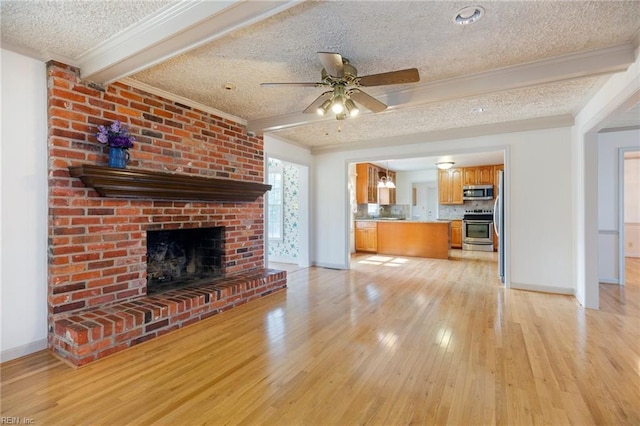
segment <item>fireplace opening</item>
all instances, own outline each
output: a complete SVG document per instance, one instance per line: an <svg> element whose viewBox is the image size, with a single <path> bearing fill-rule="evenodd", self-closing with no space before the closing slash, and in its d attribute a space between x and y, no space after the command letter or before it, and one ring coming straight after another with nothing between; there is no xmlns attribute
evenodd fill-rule
<svg viewBox="0 0 640 426"><path fill-rule="evenodd" d="M155 231L147 231L147 294L159 293L183 286L204 283L210 278L222 276L224 273L223 269L224 227L214 227L210 228L186 229Z"/></svg>

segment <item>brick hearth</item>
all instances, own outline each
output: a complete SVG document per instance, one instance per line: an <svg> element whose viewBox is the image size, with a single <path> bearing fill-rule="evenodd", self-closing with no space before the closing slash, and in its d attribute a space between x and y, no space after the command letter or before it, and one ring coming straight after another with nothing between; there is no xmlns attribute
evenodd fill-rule
<svg viewBox="0 0 640 426"><path fill-rule="evenodd" d="M88 165L107 166L108 148L96 141L97 126L120 120L136 138L131 153L130 169L170 173L180 176L203 177L257 183L264 183L264 155L262 138L249 136L242 124L118 83L104 87L82 80L77 69L52 61L48 65L49 240L48 297L49 345L52 351L78 365L83 364L252 299L286 287L286 275L264 271L264 203L262 195L254 201L232 202L193 200L134 199L102 197L69 172L69 167ZM151 230L188 229L224 226L223 275L233 282L233 291L217 280L205 289L185 290L185 295L165 294L146 296L146 233ZM239 273L248 278L242 282L235 281ZM261 281L266 281L264 290Z"/></svg>
<svg viewBox="0 0 640 426"><path fill-rule="evenodd" d="M82 312L54 320L54 330L53 345L57 353L76 366L81 366L119 351L188 325L253 300L286 288L286 272L273 270L258 270L254 272L216 279L205 285L190 286Z"/></svg>

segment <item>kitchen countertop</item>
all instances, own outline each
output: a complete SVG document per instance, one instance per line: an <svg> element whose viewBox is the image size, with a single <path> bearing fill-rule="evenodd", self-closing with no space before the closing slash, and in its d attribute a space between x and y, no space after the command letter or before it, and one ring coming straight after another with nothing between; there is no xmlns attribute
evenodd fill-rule
<svg viewBox="0 0 640 426"><path fill-rule="evenodd" d="M451 222L451 219L425 220L400 219L363 218L356 218L355 221L381 222L390 223L447 223Z"/></svg>

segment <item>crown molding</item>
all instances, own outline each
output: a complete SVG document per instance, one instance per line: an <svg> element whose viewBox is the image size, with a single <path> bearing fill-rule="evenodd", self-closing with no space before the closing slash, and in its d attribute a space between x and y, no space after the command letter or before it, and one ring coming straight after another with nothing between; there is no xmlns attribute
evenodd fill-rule
<svg viewBox="0 0 640 426"><path fill-rule="evenodd" d="M189 106L202 111L237 123L243 126L247 126L247 121L244 119L227 113L203 104L181 96L130 78L124 78L118 81L118 82L146 92L152 94Z"/></svg>
<svg viewBox="0 0 640 426"><path fill-rule="evenodd" d="M614 132L629 131L640 130L640 125L632 125L634 126L615 127L605 128L599 131L598 133L609 133Z"/></svg>
<svg viewBox="0 0 640 426"><path fill-rule="evenodd" d="M52 60L72 66L79 66L77 60L67 56L54 53L47 50L39 51L0 40L0 48L37 60L41 61L45 63Z"/></svg>

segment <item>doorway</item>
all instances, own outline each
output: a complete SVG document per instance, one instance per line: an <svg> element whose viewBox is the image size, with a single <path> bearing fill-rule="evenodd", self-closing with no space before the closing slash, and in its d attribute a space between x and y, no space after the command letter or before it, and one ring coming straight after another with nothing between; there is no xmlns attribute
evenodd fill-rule
<svg viewBox="0 0 640 426"><path fill-rule="evenodd" d="M640 259L640 196L637 189L640 184L640 132L636 130L616 130L602 131L598 136L598 302L600 309L619 314L627 314L634 311L640 317L640 288L639 277L634 266Z"/></svg>
<svg viewBox="0 0 640 426"><path fill-rule="evenodd" d="M265 245L266 263L268 267L292 272L309 266L308 216L308 167L275 158L269 157L267 161L267 181L272 187L266 198L265 207L266 226Z"/></svg>
<svg viewBox="0 0 640 426"><path fill-rule="evenodd" d="M437 219L438 215L438 203L437 182L416 182L412 183L411 220L423 220L432 221Z"/></svg>
<svg viewBox="0 0 640 426"><path fill-rule="evenodd" d="M632 260L632 258L640 258L640 194L637 189L640 188L640 149L636 148L622 148L619 155L620 161L620 173L619 177L620 187L619 229L621 230L620 237L620 245L621 261L619 267L620 285L626 285L626 278L627 260Z"/></svg>

